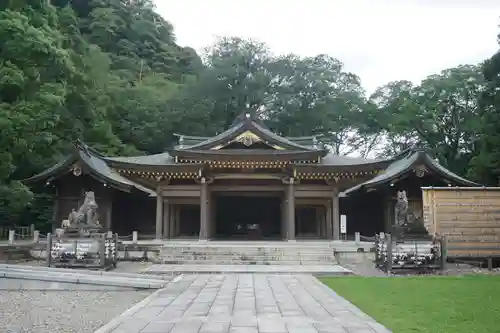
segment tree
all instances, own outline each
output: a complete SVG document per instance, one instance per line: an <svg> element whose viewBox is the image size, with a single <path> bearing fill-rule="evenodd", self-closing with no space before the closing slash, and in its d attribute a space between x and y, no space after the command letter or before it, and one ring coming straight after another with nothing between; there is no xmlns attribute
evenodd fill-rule
<svg viewBox="0 0 500 333"><path fill-rule="evenodd" d="M19 220L21 212L32 199L32 193L18 181L43 170L60 160L68 151L77 139L82 139L105 154L112 155L138 154L138 150L153 152L162 151L166 144L164 137L171 136L173 129L170 125L171 111L165 104L178 91L178 87L193 81L202 65L200 59L191 48L182 48L175 44L171 25L155 13L151 1L100 0L86 1L53 0L55 1L11 1L0 8L0 38L3 44L0 53L0 152L0 221L11 224ZM47 223L50 193L37 192L31 206L31 217Z"/></svg>
<svg viewBox="0 0 500 333"><path fill-rule="evenodd" d="M68 53L62 47L62 38L57 29L57 16L53 7L41 1L31 6L22 7L14 6L16 10L6 9L0 12L0 40L4 41L0 53L0 146L1 155L0 166L0 218L3 223L12 223L31 198L31 192L18 181L14 180L19 175L24 175L47 163L62 142L58 140L58 129L61 125L64 100L67 94L66 83L74 73L74 68Z"/></svg>
<svg viewBox="0 0 500 333"><path fill-rule="evenodd" d="M479 103L481 110L480 116L481 124L481 130L479 133L477 143L477 153L472 160L469 175L477 180L489 185L498 186L500 177L500 50L484 63L483 68L483 72L486 82L486 87L480 96ZM500 46L500 33L497 40Z"/></svg>
<svg viewBox="0 0 500 333"><path fill-rule="evenodd" d="M360 115L366 103L359 79L356 75L343 71L343 64L336 59L325 55L303 58L293 55L277 57L271 54L265 44L252 40L246 40L235 37L227 37L219 40L206 50L204 57L207 67L200 75L193 85L187 85L176 101L174 109L192 119L197 119L207 126L198 128L198 134L212 135L229 127L238 114L246 110L254 111L274 131L286 136L322 135L326 142L338 153L342 153L342 149L349 145L355 149L361 147L365 137L355 130L362 119Z"/></svg>
<svg viewBox="0 0 500 333"><path fill-rule="evenodd" d="M379 129L385 133L390 144L385 152L396 153L420 142L429 147L440 160L444 164L460 174L465 174L470 157L474 149L473 143L480 127L478 120L479 108L477 101L485 85L479 66L469 65L464 65L459 67L443 70L440 74L427 77L420 85L414 87L411 82L405 81L393 82L377 90L371 99L379 107L374 116L377 121Z"/></svg>

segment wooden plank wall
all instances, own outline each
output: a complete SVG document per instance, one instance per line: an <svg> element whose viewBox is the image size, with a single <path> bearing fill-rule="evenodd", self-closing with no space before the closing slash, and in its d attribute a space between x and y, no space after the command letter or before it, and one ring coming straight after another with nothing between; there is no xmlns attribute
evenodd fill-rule
<svg viewBox="0 0 500 333"><path fill-rule="evenodd" d="M500 257L500 188L448 188L423 188L423 207L424 223L430 234L446 235L448 239L448 257L475 257L479 258L490 257Z"/></svg>

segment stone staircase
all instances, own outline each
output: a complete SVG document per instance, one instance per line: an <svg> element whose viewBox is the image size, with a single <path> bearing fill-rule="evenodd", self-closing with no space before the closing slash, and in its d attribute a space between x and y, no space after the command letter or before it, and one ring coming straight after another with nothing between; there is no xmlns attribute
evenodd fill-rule
<svg viewBox="0 0 500 333"><path fill-rule="evenodd" d="M331 242L309 241L311 242L266 242L211 242L170 242L163 245L155 262L165 264L194 264L217 265L328 265L337 264L334 253L335 248Z"/></svg>

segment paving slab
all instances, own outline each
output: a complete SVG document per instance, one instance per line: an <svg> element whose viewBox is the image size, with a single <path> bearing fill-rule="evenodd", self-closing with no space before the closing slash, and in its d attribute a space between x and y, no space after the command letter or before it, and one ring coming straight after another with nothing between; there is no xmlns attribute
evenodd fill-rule
<svg viewBox="0 0 500 333"><path fill-rule="evenodd" d="M215 265L203 265L198 264L194 265L184 264L177 265L163 264L154 264L144 270L143 272L149 274L163 275L180 274L188 274L193 273L197 274L208 273L215 274L238 273L249 273L276 274L280 273L289 274L303 274L326 275L350 275L354 273L350 270L338 265Z"/></svg>
<svg viewBox="0 0 500 333"><path fill-rule="evenodd" d="M193 274L179 276L163 289L159 290L94 333L230 333L389 333L390 331L324 285L311 275L305 274Z"/></svg>

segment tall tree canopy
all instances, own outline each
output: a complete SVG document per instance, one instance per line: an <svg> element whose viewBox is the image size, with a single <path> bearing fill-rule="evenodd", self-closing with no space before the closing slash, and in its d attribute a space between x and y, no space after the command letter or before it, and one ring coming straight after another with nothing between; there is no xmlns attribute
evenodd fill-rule
<svg viewBox="0 0 500 333"><path fill-rule="evenodd" d="M500 179L500 48L499 51L484 63L483 70L486 86L479 99L479 103L480 111L479 115L480 123L480 131L478 131L478 139L476 145L476 154L472 161L472 168L469 173L469 175L483 181L488 184L498 186ZM500 46L500 33L497 39Z"/></svg>
<svg viewBox="0 0 500 333"><path fill-rule="evenodd" d="M319 135L332 151L338 154L355 154L363 156L391 156L418 143L426 145L443 163L456 172L490 184L498 184L500 157L500 59L499 52L484 63L458 66L430 76L418 84L407 81L390 82L367 97L358 76L345 70L341 61L327 55L303 57L292 54L276 55L262 42L235 37L221 37L199 57L193 49L177 45L172 25L156 13L151 0L11 0L0 3L0 182L0 222L7 224L20 223L20 215L31 201L30 218L46 224L50 198L38 191L34 194L19 181L56 163L71 147L75 140L82 139L105 154L120 155L161 152L173 143L174 133L213 135L226 129L240 113L249 110L256 113L274 131L286 136Z"/></svg>

